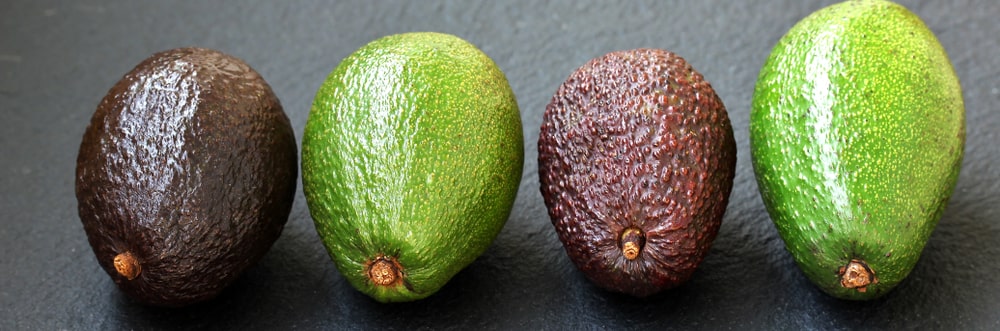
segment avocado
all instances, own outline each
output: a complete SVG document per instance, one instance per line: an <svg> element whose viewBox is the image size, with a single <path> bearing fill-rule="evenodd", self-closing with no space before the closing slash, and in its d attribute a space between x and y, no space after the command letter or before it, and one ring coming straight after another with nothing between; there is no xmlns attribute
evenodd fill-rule
<svg viewBox="0 0 1000 331"><path fill-rule="evenodd" d="M259 260L278 238L290 212L296 186L297 154L294 132L276 96L261 76L241 60L208 48L180 48L157 53L141 62L112 87L98 106L83 136L76 165L76 192L79 215L98 262L123 292L141 303L159 306L182 306L213 298L252 264Z"/></svg>
<svg viewBox="0 0 1000 331"><path fill-rule="evenodd" d="M329 75L316 94L303 137L302 167L304 192L316 229L340 273L357 289L380 302L413 301L433 294L487 249L507 221L519 186L523 163L523 133L516 99L503 73L489 57L473 45L453 35L429 32L417 32L386 36L368 43L343 60Z"/></svg>
<svg viewBox="0 0 1000 331"><path fill-rule="evenodd" d="M538 143L538 158L541 192L551 220L569 257L588 279L602 288L644 298L687 281L706 255L718 232L727 205L735 174L736 148L732 127L725 107L708 82L681 57L668 51L656 49L635 49L610 53L590 61L572 73L558 89L545 110Z"/></svg>
<svg viewBox="0 0 1000 331"><path fill-rule="evenodd" d="M899 5L885 1L847 1L821 9L799 22L777 43L760 72L753 96L750 123L750 140L753 165L761 197L786 247L807 277L823 291L837 298L862 300L881 297L909 275L943 212L956 183L963 156L965 136L964 106L959 82L943 48L932 33L916 15Z"/></svg>

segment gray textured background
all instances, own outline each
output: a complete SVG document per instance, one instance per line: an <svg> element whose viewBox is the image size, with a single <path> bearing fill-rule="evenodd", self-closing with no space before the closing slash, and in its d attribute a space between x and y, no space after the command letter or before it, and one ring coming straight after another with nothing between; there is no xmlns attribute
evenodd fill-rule
<svg viewBox="0 0 1000 331"><path fill-rule="evenodd" d="M822 294L798 271L769 220L755 187L749 155L747 122L755 77L772 46L795 22L832 1L802 1L518 2L358 1L327 3L312 1L173 2L163 1L15 1L0 3L0 216L0 330L39 329L374 329L453 328L460 329L853 329L860 328L1000 329L1000 225L998 221L1000 182L997 103L1000 99L1000 3L994 1L901 1L926 21L948 52L964 89L968 128L966 156L955 194L920 262L906 281L882 300L845 303ZM319 242L300 190L286 229L267 256L214 301L178 310L149 308L129 303L95 261L78 218L73 187L75 160L82 134L99 100L123 74L153 52L191 45L214 48L242 58L261 73L281 99L300 139L313 96L325 76L347 55L374 38L407 31L437 31L455 34L479 46L505 71L519 101L525 134L525 172L512 216L492 247L433 297L415 303L382 305L353 290L340 276ZM715 245L691 282L645 301L608 293L589 284L566 257L547 216L538 189L536 144L542 111L556 88L576 67L609 51L641 47L665 48L683 56L711 82L729 110L738 143L738 170L729 208Z"/></svg>

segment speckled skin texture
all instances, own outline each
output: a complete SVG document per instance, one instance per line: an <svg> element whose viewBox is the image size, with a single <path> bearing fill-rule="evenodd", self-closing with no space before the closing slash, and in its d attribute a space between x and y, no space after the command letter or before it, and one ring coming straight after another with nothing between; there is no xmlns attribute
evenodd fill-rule
<svg viewBox="0 0 1000 331"><path fill-rule="evenodd" d="M962 85L967 127L965 154L958 184L917 265L898 287L881 298L862 302L834 299L810 283L788 252L762 202L751 164L749 121L754 83L773 46L797 21L838 0L581 1L571 0L533 1L364 1L133 1L129 0L67 1L8 0L0 13L0 118L5 125L0 131L0 271L0 330L451 330L1000 330L1000 206L1000 40L1000 7L995 0L898 0L926 23L946 50ZM409 31L440 31L454 34L476 45L502 68L518 100L524 129L525 161L518 194L506 225L485 253L455 276L435 294L415 302L384 305L355 290L336 269L315 230L300 185L286 228L264 258L246 271L214 300L180 309L158 309L136 304L119 291L97 262L78 219L73 182L79 142L100 99L123 74L157 50L186 45L203 45L241 57L268 80L301 140L316 90L337 63L374 38ZM641 47L663 48L679 54L708 79L728 110L737 144L737 170L727 210L715 242L691 279L678 287L644 299L602 290L588 281L567 256L550 221L539 188L536 145L546 104L572 71L593 58L614 51Z"/></svg>
<svg viewBox="0 0 1000 331"><path fill-rule="evenodd" d="M578 69L559 87L545 111L538 143L541 191L551 219L569 257L590 280L603 288L642 297L676 286L689 279L708 251L718 231L727 205L735 174L736 150L732 129L725 107L708 82L681 57L664 50L638 49L611 53L592 60ZM635 233L622 237L627 229L639 229L638 254L633 260L625 257L623 246Z"/></svg>
<svg viewBox="0 0 1000 331"><path fill-rule="evenodd" d="M432 295L487 249L506 222L516 196L523 165L523 134L517 102L504 74L489 57L473 45L453 35L426 32L391 35L374 40L344 59L329 75L316 94L303 137L303 188L316 229L341 274L357 289L381 302L412 301ZM378 260L395 261L400 279L382 285L369 276L369 268Z"/></svg>
<svg viewBox="0 0 1000 331"><path fill-rule="evenodd" d="M141 303L163 306L181 306L213 298L246 268L261 258L279 236L288 217L296 187L297 151L292 128L278 100L261 77L243 61L210 49L184 48L157 53L142 62L112 87L95 112L80 144L76 172L76 193L79 204L79 215L98 262L125 293ZM132 280L118 273L113 264L116 255L128 252L137 258L141 272Z"/></svg>
<svg viewBox="0 0 1000 331"><path fill-rule="evenodd" d="M801 269L823 291L841 299L869 299L885 295L910 273L943 212L955 186L962 160L965 137L964 106L959 82L941 45L919 18L901 6L883 1L848 1L820 10L801 21L780 40L760 73L754 95L750 126L751 149L758 186L772 220ZM841 284L840 269L853 259L864 261L874 274L868 287L849 288Z"/></svg>

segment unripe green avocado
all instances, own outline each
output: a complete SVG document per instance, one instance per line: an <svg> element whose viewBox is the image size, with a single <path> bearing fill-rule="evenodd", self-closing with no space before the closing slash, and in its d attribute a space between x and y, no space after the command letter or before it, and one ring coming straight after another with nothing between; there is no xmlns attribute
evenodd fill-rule
<svg viewBox="0 0 1000 331"><path fill-rule="evenodd" d="M379 301L411 301L429 296L486 250L508 219L519 185L523 166L523 134L516 99L504 75L489 57L471 44L455 36L437 33L408 33L380 38L360 48L340 63L317 92L303 138L302 170L304 191L316 228L339 271L355 288Z"/></svg>
<svg viewBox="0 0 1000 331"><path fill-rule="evenodd" d="M754 169L763 201L787 248L808 278L827 294L843 299L870 299L882 296L902 281L912 270L940 217L955 186L963 156L965 133L964 107L959 82L943 48L932 33L917 16L898 4L876 1L846 1L818 11L799 22L776 45L760 73L753 97L750 125L751 150Z"/></svg>

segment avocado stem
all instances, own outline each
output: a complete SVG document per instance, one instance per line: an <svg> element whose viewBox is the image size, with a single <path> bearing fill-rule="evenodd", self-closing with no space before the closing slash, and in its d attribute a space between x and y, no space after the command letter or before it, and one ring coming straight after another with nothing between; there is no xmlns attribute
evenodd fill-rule
<svg viewBox="0 0 1000 331"><path fill-rule="evenodd" d="M133 280L141 273L141 267L138 261L130 252L127 251L114 256L113 264L117 272L128 280Z"/></svg>
<svg viewBox="0 0 1000 331"><path fill-rule="evenodd" d="M625 258L630 261L636 259L642 250L644 245L644 233L640 230L636 228L628 228L623 231L620 239L622 252Z"/></svg>
<svg viewBox="0 0 1000 331"><path fill-rule="evenodd" d="M402 277L401 267L398 262L394 257L387 257L383 255L379 255L368 264L367 269L367 275L371 282L380 286L392 286L402 281L403 275Z"/></svg>
<svg viewBox="0 0 1000 331"><path fill-rule="evenodd" d="M859 292L864 293L869 285L878 283L875 273L866 263L865 261L857 259L853 259L845 266L840 267L838 274L841 276L841 284L844 288L855 289Z"/></svg>

